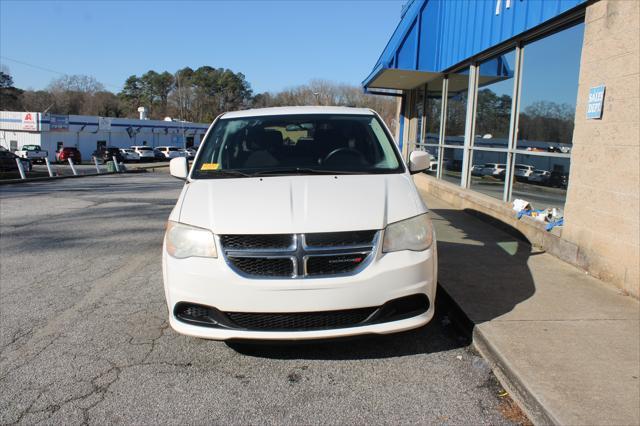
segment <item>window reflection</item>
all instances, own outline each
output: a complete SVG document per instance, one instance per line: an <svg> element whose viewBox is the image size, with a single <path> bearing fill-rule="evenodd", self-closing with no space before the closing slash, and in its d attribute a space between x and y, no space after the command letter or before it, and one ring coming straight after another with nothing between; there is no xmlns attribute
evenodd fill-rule
<svg viewBox="0 0 640 426"><path fill-rule="evenodd" d="M443 148L443 168L442 179L460 185L461 181L463 157L464 148Z"/></svg>
<svg viewBox="0 0 640 426"><path fill-rule="evenodd" d="M429 153L429 160L430 160L428 169L424 173L434 176L438 175L437 174L439 152L440 150L438 146L428 145L423 145L418 149L425 152Z"/></svg>
<svg viewBox="0 0 640 426"><path fill-rule="evenodd" d="M516 155L516 163L514 167L514 184L512 192L512 198L519 198L527 200L534 209L557 208L562 209L566 199L570 162L569 158L532 155Z"/></svg>
<svg viewBox="0 0 640 426"><path fill-rule="evenodd" d="M429 86L427 88L427 94L425 108L425 143L439 143L440 122L442 103L442 92L441 85L433 88Z"/></svg>
<svg viewBox="0 0 640 426"><path fill-rule="evenodd" d="M522 69L522 76L517 148L536 151L569 153L571 149L578 84L580 59L584 29L584 23L572 27L524 46Z"/></svg>
<svg viewBox="0 0 640 426"><path fill-rule="evenodd" d="M476 113L475 146L504 148L508 147L509 128L512 105L512 98L514 82L515 50L482 62L478 68L478 87Z"/></svg>
<svg viewBox="0 0 640 426"><path fill-rule="evenodd" d="M503 199L504 186L506 173L507 154L502 152L474 150L472 156L472 162L470 184L471 189L472 189L498 199Z"/></svg>
<svg viewBox="0 0 640 426"><path fill-rule="evenodd" d="M465 126L468 96L468 87L469 81L468 68L448 76L447 109L445 131L445 139L444 143L448 145L464 145Z"/></svg>

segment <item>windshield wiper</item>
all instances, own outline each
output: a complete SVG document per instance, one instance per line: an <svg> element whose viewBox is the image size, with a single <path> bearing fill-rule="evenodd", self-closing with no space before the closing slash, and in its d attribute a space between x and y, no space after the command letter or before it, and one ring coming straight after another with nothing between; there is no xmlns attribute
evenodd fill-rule
<svg viewBox="0 0 640 426"><path fill-rule="evenodd" d="M368 173L365 171L351 171L329 170L317 169L302 167L292 167L290 168L285 168L273 169L258 171L252 174L252 176L269 175L277 175L281 174L285 175L292 174L309 174L328 175L351 174L359 174Z"/></svg>

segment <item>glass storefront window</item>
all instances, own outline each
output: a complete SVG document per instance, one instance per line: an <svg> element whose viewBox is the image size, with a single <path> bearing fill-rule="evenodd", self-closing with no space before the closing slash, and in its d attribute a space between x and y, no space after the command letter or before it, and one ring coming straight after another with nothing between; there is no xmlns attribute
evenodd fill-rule
<svg viewBox="0 0 640 426"><path fill-rule="evenodd" d="M471 189L501 200L503 199L504 188L506 172L507 153L491 151L473 150L470 184Z"/></svg>
<svg viewBox="0 0 640 426"><path fill-rule="evenodd" d="M523 52L521 92L517 142L517 148L532 151L561 152L568 153L571 149L578 86L580 62L584 29L585 24L581 23L526 45Z"/></svg>
<svg viewBox="0 0 640 426"><path fill-rule="evenodd" d="M425 143L439 144L440 122L442 103L442 93L441 84L432 89L430 86L427 87L425 107Z"/></svg>
<svg viewBox="0 0 640 426"><path fill-rule="evenodd" d="M447 106L444 144L449 145L457 145L464 146L465 124L468 98L469 70L467 68L448 76Z"/></svg>
<svg viewBox="0 0 640 426"><path fill-rule="evenodd" d="M517 154L514 169L514 183L512 193L512 199L518 198L527 200L534 209L556 208L562 209L566 199L570 162L569 158L563 157Z"/></svg>
<svg viewBox="0 0 640 426"><path fill-rule="evenodd" d="M476 114L475 137L474 146L498 148L508 148L509 129L514 85L515 51L513 50L507 53L499 55L480 64L478 68L478 85Z"/></svg>
<svg viewBox="0 0 640 426"><path fill-rule="evenodd" d="M473 133L474 137L470 147L464 148L468 102L470 67L447 75L446 108L443 112L442 82L432 82L414 93L413 112L424 119L415 122L411 140L432 155L432 168L426 173L438 175L438 159L442 179L457 185L468 181L471 189L500 200L504 198L507 164L513 162L509 199L521 198L530 202L534 208L563 208L566 196L577 93L584 24L580 23L522 46L520 82L516 82L515 75L517 50L513 49L496 55L476 65L477 91L474 95L476 101ZM518 116L518 126L515 138L516 152L509 152L511 114ZM469 179L463 179L462 172L465 149L470 149ZM519 111L513 111L514 90L519 87Z"/></svg>
<svg viewBox="0 0 640 426"><path fill-rule="evenodd" d="M461 181L463 157L464 148L443 148L443 158L442 165L443 169L442 174L442 179L458 185L460 185Z"/></svg>

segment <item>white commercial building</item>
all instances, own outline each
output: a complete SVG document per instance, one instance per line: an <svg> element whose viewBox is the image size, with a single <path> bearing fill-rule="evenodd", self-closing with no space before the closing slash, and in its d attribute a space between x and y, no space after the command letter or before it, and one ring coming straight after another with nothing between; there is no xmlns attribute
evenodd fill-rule
<svg viewBox="0 0 640 426"><path fill-rule="evenodd" d="M78 148L83 159L89 159L92 153L101 146L110 147L126 148L134 145L190 147L199 145L207 129L209 124L172 121L146 120L75 115L59 115L35 112L0 111L0 146L13 151L19 150L24 145L39 145L44 150L48 151L49 161L55 161L55 152L64 146Z"/></svg>

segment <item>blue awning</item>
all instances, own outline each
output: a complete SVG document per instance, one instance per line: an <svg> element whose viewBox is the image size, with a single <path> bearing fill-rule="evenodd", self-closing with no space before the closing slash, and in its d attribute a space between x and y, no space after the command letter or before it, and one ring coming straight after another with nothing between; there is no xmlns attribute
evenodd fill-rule
<svg viewBox="0 0 640 426"><path fill-rule="evenodd" d="M515 1L511 0L474 1L425 0L411 0L407 5L403 16L373 68L371 72L363 82L364 88L412 89L430 81L438 81L443 72L481 53L574 9L584 8L586 0ZM480 81L508 77L511 73L510 64L504 64L503 68L498 67L489 73L482 73Z"/></svg>

